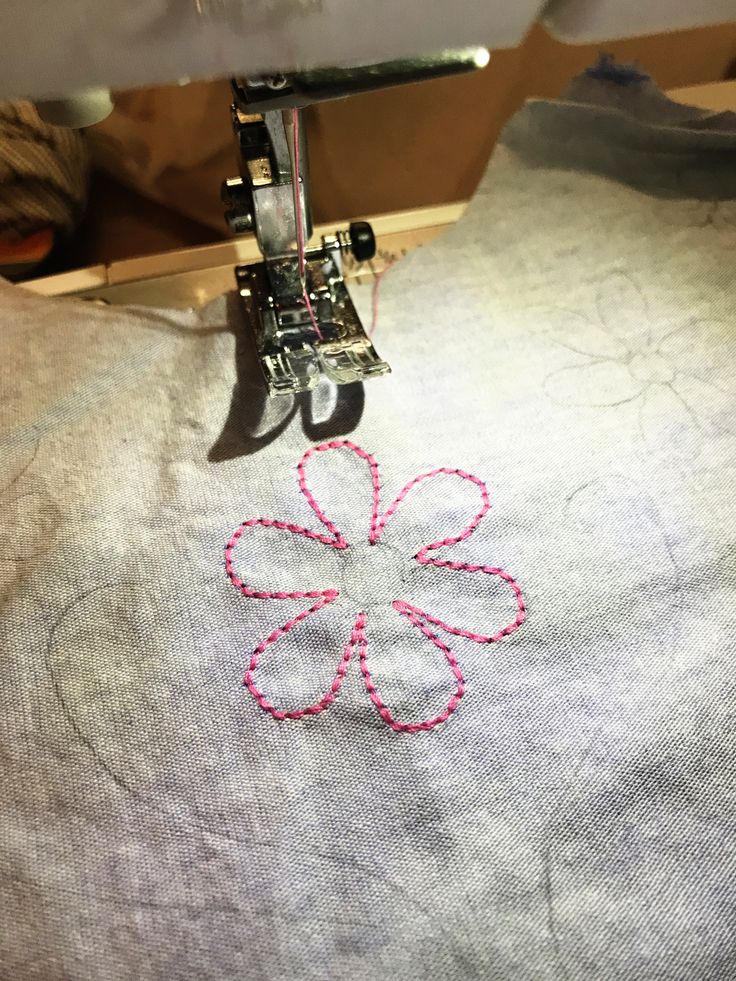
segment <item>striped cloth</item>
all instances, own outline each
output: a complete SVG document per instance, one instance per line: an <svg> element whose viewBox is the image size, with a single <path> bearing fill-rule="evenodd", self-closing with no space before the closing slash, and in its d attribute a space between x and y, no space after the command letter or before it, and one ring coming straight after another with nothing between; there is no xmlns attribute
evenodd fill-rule
<svg viewBox="0 0 736 981"><path fill-rule="evenodd" d="M0 239L22 239L48 226L61 233L70 233L79 222L85 206L89 165L86 144L80 132L47 125L41 121L34 106L26 102L0 103Z"/></svg>

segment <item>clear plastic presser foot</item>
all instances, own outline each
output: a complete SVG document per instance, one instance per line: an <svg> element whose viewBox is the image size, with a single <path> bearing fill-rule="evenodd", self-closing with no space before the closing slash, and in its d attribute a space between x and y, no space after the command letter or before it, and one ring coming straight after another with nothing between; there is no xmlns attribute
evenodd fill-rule
<svg viewBox="0 0 736 981"><path fill-rule="evenodd" d="M304 298L297 259L293 256L271 259L253 266L241 266L236 269L237 284L249 322L253 327L257 352L270 395L292 394L315 388L323 376L338 385L363 381L390 372L390 366L379 357L370 339L366 334L345 285L341 269L340 250L351 246L360 234L367 235L364 223L353 223L350 237L341 234L322 239L322 248L309 250L305 257L305 282L312 313Z"/></svg>

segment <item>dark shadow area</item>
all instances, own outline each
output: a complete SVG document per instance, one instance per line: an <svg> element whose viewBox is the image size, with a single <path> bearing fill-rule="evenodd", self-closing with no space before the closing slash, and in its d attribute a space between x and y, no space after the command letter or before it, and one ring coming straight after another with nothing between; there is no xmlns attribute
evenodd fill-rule
<svg viewBox="0 0 736 981"><path fill-rule="evenodd" d="M227 296L227 318L235 337L236 382L234 386L229 412L220 434L208 453L208 461L219 462L254 454L272 442L285 431L296 416L300 415L303 432L310 441L322 441L346 435L357 427L364 410L364 388L360 383L335 388L333 403L326 418L321 418L318 390L302 393L294 397L269 397L259 364L254 340L243 314L237 292Z"/></svg>

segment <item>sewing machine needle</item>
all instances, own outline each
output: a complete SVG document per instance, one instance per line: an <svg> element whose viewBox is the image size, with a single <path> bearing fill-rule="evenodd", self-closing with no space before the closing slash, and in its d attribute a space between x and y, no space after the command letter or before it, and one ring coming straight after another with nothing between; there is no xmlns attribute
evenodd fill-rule
<svg viewBox="0 0 736 981"><path fill-rule="evenodd" d="M300 176L299 147L299 110L293 109L282 112L290 160L297 250L297 256L300 282L303 293L306 293L305 258L304 228L302 198L302 188Z"/></svg>

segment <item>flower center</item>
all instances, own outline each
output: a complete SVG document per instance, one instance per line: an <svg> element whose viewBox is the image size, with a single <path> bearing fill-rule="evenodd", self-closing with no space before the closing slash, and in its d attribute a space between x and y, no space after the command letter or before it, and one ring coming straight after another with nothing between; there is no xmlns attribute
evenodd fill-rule
<svg viewBox="0 0 736 981"><path fill-rule="evenodd" d="M655 383L666 384L672 381L674 377L674 372L670 363L661 355L654 351L634 355L629 365L631 373L635 379L643 383Z"/></svg>
<svg viewBox="0 0 736 981"><path fill-rule="evenodd" d="M339 554L343 562L341 592L355 603L357 610L364 612L375 605L388 604L402 596L402 586L408 573L409 562L392 546L380 542L374 545L363 543L352 545Z"/></svg>

